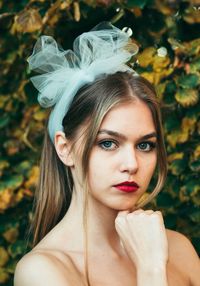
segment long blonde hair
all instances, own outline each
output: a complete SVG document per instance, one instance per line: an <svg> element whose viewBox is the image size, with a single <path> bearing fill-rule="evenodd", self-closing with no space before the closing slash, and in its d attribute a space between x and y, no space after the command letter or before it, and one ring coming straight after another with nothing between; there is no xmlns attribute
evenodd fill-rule
<svg viewBox="0 0 200 286"><path fill-rule="evenodd" d="M91 84L85 86L78 91L68 111L63 120L63 124L65 136L70 140L75 143L78 136L78 130L85 122L87 127L84 133L84 145L81 157L82 167L82 177L85 178L83 183L86 186L84 192L84 210L83 217L84 221L85 243L85 268L88 286L90 284L89 279L87 261L87 222L88 210L87 205L88 187L87 189L89 155L96 139L99 128L105 115L115 106L120 104L137 98L144 102L149 108L151 112L156 130L158 143L157 152L158 159L157 168L157 183L154 189L149 196L136 207L142 207L153 199L160 192L165 180L167 171L166 156L161 123L160 107L153 86L145 79L140 76L132 74L128 72L118 72L115 74L101 77L97 79ZM59 159L52 143L47 133L45 135L40 167L40 175L38 187L35 194L34 207L34 214L31 229L33 236L33 245L36 245L63 217L67 211L71 201L73 186L73 181L70 169L65 166Z"/></svg>

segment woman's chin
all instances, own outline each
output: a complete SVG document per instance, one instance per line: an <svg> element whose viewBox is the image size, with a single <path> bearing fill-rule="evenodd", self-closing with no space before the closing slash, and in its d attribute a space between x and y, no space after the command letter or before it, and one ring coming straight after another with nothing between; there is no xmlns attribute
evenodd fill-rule
<svg viewBox="0 0 200 286"><path fill-rule="evenodd" d="M114 206L116 207L112 208L118 211L127 211L132 212L135 208L135 204L123 204L122 206L122 204L119 206Z"/></svg>

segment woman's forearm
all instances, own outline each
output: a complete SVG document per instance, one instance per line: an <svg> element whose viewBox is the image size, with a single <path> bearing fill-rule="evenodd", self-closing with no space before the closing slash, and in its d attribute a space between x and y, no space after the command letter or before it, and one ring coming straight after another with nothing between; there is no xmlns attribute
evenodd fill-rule
<svg viewBox="0 0 200 286"><path fill-rule="evenodd" d="M155 286L168 286L167 278L166 267L155 267L151 266L153 267L138 267L137 270L137 286L150 286L148 285Z"/></svg>

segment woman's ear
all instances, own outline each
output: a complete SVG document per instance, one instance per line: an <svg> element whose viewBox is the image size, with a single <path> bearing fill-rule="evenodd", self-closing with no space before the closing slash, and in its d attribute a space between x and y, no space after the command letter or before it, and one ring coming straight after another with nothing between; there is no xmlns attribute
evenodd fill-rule
<svg viewBox="0 0 200 286"><path fill-rule="evenodd" d="M66 138L64 132L60 131L58 131L57 133L56 131L55 137L54 144L55 142L55 147L57 154L60 159L66 166L70 167L74 166L74 163L71 150L71 143Z"/></svg>

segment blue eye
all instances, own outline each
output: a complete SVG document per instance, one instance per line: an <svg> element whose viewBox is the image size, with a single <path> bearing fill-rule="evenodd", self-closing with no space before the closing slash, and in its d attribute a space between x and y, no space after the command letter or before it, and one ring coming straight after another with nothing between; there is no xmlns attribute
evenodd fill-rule
<svg viewBox="0 0 200 286"><path fill-rule="evenodd" d="M156 143L154 142L142 142L138 144L137 148L142 151L147 152L151 151L152 150L156 147Z"/></svg>
<svg viewBox="0 0 200 286"><path fill-rule="evenodd" d="M117 143L111 140L105 140L103 141L102 141L98 144L102 149L109 150L113 150L117 148Z"/></svg>

